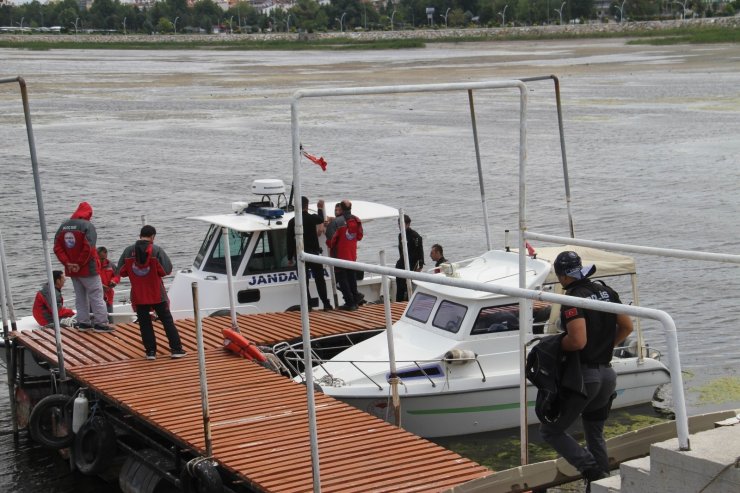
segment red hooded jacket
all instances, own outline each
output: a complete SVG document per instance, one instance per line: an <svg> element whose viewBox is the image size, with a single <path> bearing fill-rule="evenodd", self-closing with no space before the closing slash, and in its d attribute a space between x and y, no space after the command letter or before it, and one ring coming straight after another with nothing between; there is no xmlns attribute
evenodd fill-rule
<svg viewBox="0 0 740 493"><path fill-rule="evenodd" d="M91 205L86 202L81 202L71 218L63 223L56 232L54 244L54 252L58 259L65 267L65 274L70 277L87 277L99 274L99 260L95 247L97 236L95 228L90 221L93 213ZM70 264L77 264L80 269L73 273L69 268Z"/></svg>
<svg viewBox="0 0 740 493"><path fill-rule="evenodd" d="M37 292L33 306L33 317L40 326L45 326L53 322L52 306L48 302L49 286L48 288L48 282L42 289ZM74 316L75 312L71 309L63 306L64 302L61 291L55 288L58 315L60 319Z"/></svg>
<svg viewBox="0 0 740 493"><path fill-rule="evenodd" d="M338 259L356 261L357 259L357 242L363 239L363 230L361 220L353 215L349 215L348 219L345 215L345 223L341 225L327 242L327 244L331 251Z"/></svg>
<svg viewBox="0 0 740 493"><path fill-rule="evenodd" d="M158 259L160 249L156 247L148 240L138 240L133 247L128 247L122 256L123 264L119 266L119 276L124 277L129 277L131 285L131 301L133 306L144 305L153 305L168 301L166 291L162 279L168 273Z"/></svg>

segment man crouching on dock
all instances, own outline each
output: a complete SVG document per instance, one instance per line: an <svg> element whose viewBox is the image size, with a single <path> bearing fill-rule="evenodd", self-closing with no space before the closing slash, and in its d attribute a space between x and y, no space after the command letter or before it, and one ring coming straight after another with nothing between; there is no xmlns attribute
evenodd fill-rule
<svg viewBox="0 0 740 493"><path fill-rule="evenodd" d="M156 359L157 346L150 313L152 309L162 323L168 339L172 358L181 358L187 354L182 348L178 331L174 323L169 307L169 302L162 278L172 272L172 264L164 250L153 243L157 232L153 226L145 225L140 232L140 239L133 245L126 248L122 254L118 263L120 277L129 277L131 284L131 302L136 311L142 339L148 361Z"/></svg>

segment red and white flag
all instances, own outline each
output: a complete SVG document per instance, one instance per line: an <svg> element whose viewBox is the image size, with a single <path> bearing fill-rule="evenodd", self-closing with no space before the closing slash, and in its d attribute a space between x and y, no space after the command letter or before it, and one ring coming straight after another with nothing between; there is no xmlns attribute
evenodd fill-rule
<svg viewBox="0 0 740 493"><path fill-rule="evenodd" d="M318 157L308 153L304 150L301 145L300 150L302 155L314 163L321 167L322 171L326 171L327 163L323 157Z"/></svg>

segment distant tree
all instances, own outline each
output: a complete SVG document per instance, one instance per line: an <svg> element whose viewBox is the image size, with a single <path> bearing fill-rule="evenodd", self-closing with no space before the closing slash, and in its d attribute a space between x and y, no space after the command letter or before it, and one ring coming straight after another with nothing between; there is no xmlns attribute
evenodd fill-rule
<svg viewBox="0 0 740 493"><path fill-rule="evenodd" d="M192 12L192 20L190 25L204 29L208 32L212 32L213 26L218 25L222 19L223 11L218 5L211 0L200 0L193 5Z"/></svg>

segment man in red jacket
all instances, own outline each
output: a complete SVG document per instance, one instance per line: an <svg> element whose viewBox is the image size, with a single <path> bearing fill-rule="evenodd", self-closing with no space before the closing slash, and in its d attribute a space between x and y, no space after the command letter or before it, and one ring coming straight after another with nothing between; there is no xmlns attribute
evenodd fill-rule
<svg viewBox="0 0 740 493"><path fill-rule="evenodd" d="M35 320L41 326L53 326L53 322L52 305L48 302L52 299L47 282L37 293L35 298L32 312ZM61 291L66 279L62 271L56 270L53 273L53 277L55 292L55 297L60 325L68 327L73 327L75 322L71 317L75 317L75 312L71 309L64 306L63 296Z"/></svg>
<svg viewBox="0 0 740 493"><path fill-rule="evenodd" d="M363 231L362 224L359 218L351 214L351 203L348 199L340 203L342 215L335 218L331 226L335 232L327 239L327 244L330 250L331 256L339 259L353 261L357 261L357 242L363 239ZM357 289L356 271L347 269L335 268L335 275L346 304L338 307L342 310L353 311L357 310L361 297Z"/></svg>
<svg viewBox="0 0 740 493"><path fill-rule="evenodd" d="M65 274L72 279L75 295L78 329L83 330L93 330L97 332L111 332L115 329L107 324L108 314L103 297L103 290L99 272L99 261L95 247L97 239L96 229L90 221L93 214L92 206L86 202L81 202L69 220L62 223L55 235L54 252L59 260L65 267Z"/></svg>
<svg viewBox="0 0 740 493"><path fill-rule="evenodd" d="M147 359L156 360L157 345L150 313L153 309L162 323L170 346L171 358L180 358L186 355L181 343L178 331L174 323L169 307L169 302L162 278L171 273L172 269L172 264L165 251L153 243L157 232L153 226L145 225L140 232L140 239L133 245L126 248L122 254L118 264L120 277L129 277L131 284L131 301L136 311L142 339Z"/></svg>

